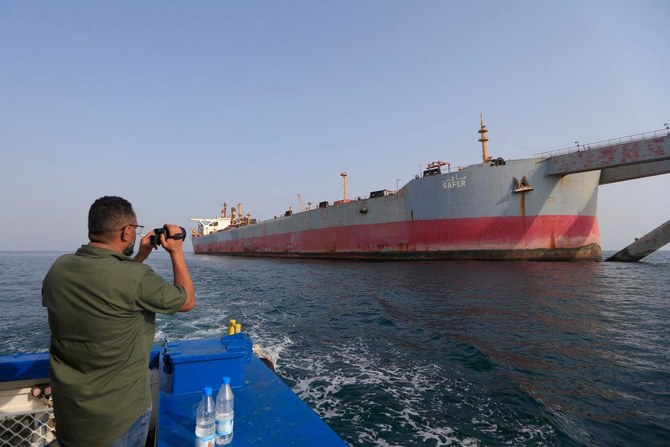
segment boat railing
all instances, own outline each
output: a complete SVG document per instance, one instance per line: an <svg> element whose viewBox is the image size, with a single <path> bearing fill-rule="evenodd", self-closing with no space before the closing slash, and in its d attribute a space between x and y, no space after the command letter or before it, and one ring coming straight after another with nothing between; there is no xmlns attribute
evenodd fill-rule
<svg viewBox="0 0 670 447"><path fill-rule="evenodd" d="M0 445L31 446L43 446L48 444L55 439L55 426L52 408L47 407L29 410L13 412L2 412L0 419Z"/></svg>
<svg viewBox="0 0 670 447"><path fill-rule="evenodd" d="M535 154L535 158L547 158L582 151L597 149L604 147L630 143L661 137L670 136L670 128L667 122L664 129L661 129L623 137L584 144L580 144L577 140L575 146L573 146L561 149L543 152Z"/></svg>

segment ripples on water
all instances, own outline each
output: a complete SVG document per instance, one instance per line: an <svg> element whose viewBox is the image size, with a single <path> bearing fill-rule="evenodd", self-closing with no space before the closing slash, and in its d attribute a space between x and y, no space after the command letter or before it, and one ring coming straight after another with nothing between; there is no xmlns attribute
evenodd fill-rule
<svg viewBox="0 0 670 447"><path fill-rule="evenodd" d="M186 255L197 287L198 307L190 313L157 318L157 340L219 336L225 329L229 318L237 318L254 340L279 358L278 374L351 445L373 446L477 446L666 445L670 435L670 330L667 323L670 313L670 253L661 251L639 264L596 263L414 262L378 263L251 259ZM49 344L45 313L40 304L41 280L57 253L0 253L0 302L6 311L0 316L2 351L46 350ZM157 252L149 261L157 272L171 278L169 257Z"/></svg>

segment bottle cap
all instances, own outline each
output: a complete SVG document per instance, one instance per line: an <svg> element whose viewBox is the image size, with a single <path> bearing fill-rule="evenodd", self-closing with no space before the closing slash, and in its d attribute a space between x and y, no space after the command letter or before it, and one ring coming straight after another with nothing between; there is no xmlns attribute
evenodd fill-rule
<svg viewBox="0 0 670 447"><path fill-rule="evenodd" d="M226 377L228 376L222 378L223 385L224 384L229 385L230 383L230 377Z"/></svg>
<svg viewBox="0 0 670 447"><path fill-rule="evenodd" d="M206 396L211 396L212 394L212 388L210 387L207 387L203 388L203 394Z"/></svg>

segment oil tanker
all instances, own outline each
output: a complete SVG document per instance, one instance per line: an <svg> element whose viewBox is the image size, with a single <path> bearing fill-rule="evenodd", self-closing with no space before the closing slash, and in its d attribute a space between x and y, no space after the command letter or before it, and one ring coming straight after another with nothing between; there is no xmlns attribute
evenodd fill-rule
<svg viewBox="0 0 670 447"><path fill-rule="evenodd" d="M547 157L507 160L489 157L487 151L487 130L482 120L479 132L482 146L482 162L453 170L443 161L430 163L425 171L395 191L385 190L373 191L367 198L346 199L346 173L342 173L344 184L344 198L333 203L322 202L316 207L293 212L289 209L283 216L261 221L243 215L240 204L228 212L225 206L217 218L191 218L198 224L192 231L192 242L195 254L212 254L254 256L384 260L454 259L463 260L599 260L601 256L599 228L596 214L600 170L563 175L547 175Z"/></svg>

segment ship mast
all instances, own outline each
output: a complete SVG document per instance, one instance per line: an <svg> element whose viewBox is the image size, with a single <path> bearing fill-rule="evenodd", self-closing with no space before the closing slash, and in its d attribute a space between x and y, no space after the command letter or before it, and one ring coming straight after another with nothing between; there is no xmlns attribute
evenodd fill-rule
<svg viewBox="0 0 670 447"><path fill-rule="evenodd" d="M343 172L340 174L343 178L343 200L345 203L347 199L346 194L346 181L347 173L345 172Z"/></svg>
<svg viewBox="0 0 670 447"><path fill-rule="evenodd" d="M482 145L482 155L484 163L490 161L490 157L488 156L487 147L488 138L487 137L487 130L485 125L483 121L483 114L480 114L480 130L477 132L481 134L479 141Z"/></svg>

